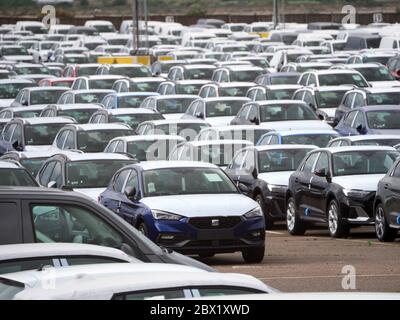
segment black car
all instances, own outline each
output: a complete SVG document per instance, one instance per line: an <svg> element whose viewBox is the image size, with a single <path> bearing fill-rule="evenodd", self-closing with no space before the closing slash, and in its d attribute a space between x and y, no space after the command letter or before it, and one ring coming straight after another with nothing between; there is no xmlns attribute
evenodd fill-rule
<svg viewBox="0 0 400 320"><path fill-rule="evenodd" d="M398 231L400 228L400 159L398 159L383 179L379 181L374 207L375 225L376 234L378 239L383 242L393 241L398 235Z"/></svg>
<svg viewBox="0 0 400 320"><path fill-rule="evenodd" d="M1 187L0 192L0 245L7 244L60 242L65 243L81 243L92 244L121 249L128 254L145 262L160 263L169 263L193 266L209 271L213 271L213 269L190 258L157 246L138 231L105 207L77 193L36 187Z"/></svg>
<svg viewBox="0 0 400 320"><path fill-rule="evenodd" d="M392 147L362 146L319 149L310 152L300 165L296 172L292 174L289 180L289 188L286 196L287 210L287 229L291 235L302 235L310 225L320 223L327 224L331 237L346 237L349 233L351 227L362 225L369 225L374 223L373 208L376 190L378 182L392 166L400 154Z"/></svg>

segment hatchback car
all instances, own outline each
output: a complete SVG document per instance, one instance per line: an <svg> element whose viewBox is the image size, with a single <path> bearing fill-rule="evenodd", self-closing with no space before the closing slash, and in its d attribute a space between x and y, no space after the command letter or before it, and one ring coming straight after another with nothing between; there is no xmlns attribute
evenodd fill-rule
<svg viewBox="0 0 400 320"><path fill-rule="evenodd" d="M312 151L302 162L295 173L290 176L289 187L286 197L287 201L287 229L291 235L302 235L311 224L320 223L327 224L332 237L345 237L349 234L351 227L363 225L370 225L374 223L373 209L375 196L379 180L383 178L400 155L394 148L374 146L353 146L345 147L320 149Z"/></svg>
<svg viewBox="0 0 400 320"><path fill-rule="evenodd" d="M130 223L153 241L161 245L189 254L200 254L204 256L211 256L216 253L233 252L241 251L246 262L261 262L264 256L265 246L265 229L264 218L260 207L255 201L241 194L226 174L216 166L200 162L151 161L126 167L116 173L107 189L100 197L100 202Z"/></svg>

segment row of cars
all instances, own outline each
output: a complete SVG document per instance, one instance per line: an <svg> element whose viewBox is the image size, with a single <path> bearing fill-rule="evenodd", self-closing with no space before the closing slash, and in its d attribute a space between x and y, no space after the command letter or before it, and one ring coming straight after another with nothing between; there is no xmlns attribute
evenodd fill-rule
<svg viewBox="0 0 400 320"><path fill-rule="evenodd" d="M9 298L69 298L86 276L93 285L79 286L79 297L111 299L180 298L227 294L273 292L255 279L231 275L210 275L211 267L176 252L207 258L219 253L241 252L246 263L260 263L265 255L265 230L278 221L286 221L288 232L299 236L317 223L327 226L332 237L346 237L353 227L375 224L377 236L381 241L394 240L400 227L398 187L400 130L399 83L393 70L399 58L396 47L374 51L349 48L356 39L363 39L368 47L377 45L376 28L314 31L299 25L288 25L289 30L265 30L271 35L237 32L232 24L219 28L199 26L185 28L174 25L149 23L149 31L160 35L171 31L177 44L150 44L146 51L153 63L151 68L140 64L89 64L89 57L119 58L131 52L130 44L116 45L110 42L126 39L113 31L109 23L95 23L82 27L56 27L47 35L32 35L29 30L19 30L30 22L17 24L1 37L0 47L5 52L32 42L31 55L35 56L34 49L50 41L54 42L39 64L26 63L16 55L3 54L0 66L8 79L0 80L0 124L2 131L0 146L0 244L21 244L4 248L4 252L16 252L21 258L8 256L9 270L22 272L0 277L0 283ZM63 256L61 243L70 243L66 250L102 250L84 246L95 245L117 249L143 262L156 263L150 268L135 260L119 270L99 253L96 259L81 258L79 267L72 266L77 259ZM43 291L40 284L46 276L40 265L64 266L55 276L63 284L54 291ZM48 242L60 253L39 265L23 251L46 251ZM161 286L160 273L170 273L171 277ZM188 265L195 268L165 266L158 263ZM44 245L30 248L24 245L38 242ZM122 273L125 281L118 285Z"/></svg>

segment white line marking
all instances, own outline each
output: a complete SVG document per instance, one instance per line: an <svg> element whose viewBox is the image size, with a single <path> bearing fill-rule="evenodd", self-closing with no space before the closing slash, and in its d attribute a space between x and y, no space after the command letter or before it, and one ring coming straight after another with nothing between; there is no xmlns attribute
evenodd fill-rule
<svg viewBox="0 0 400 320"><path fill-rule="evenodd" d="M326 278L343 278L344 275L329 275L325 276L298 276L278 277L269 277L257 278L260 280L283 280L288 279L286 280L293 279L307 279ZM357 275L357 277L400 277L400 274L366 274L364 275Z"/></svg>

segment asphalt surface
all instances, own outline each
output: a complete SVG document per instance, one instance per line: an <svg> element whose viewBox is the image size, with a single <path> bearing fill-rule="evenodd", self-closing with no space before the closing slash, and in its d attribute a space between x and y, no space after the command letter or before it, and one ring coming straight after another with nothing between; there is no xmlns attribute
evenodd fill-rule
<svg viewBox="0 0 400 320"><path fill-rule="evenodd" d="M243 261L240 253L219 255L214 257L200 260L223 272L235 272L253 275L267 284L283 292L342 292L346 291L375 292L400 292L400 238L392 243L381 243L376 239L373 227L365 227L352 230L350 237L345 239L331 239L327 230L322 229L307 231L305 236L296 237L289 235L284 228L277 228L272 231L267 231L266 238L266 256L263 262L259 264L249 265ZM348 272L354 270L356 277L350 278ZM342 283L351 288L355 285L355 289L343 289ZM352 266L345 270L342 269L348 265Z"/></svg>

